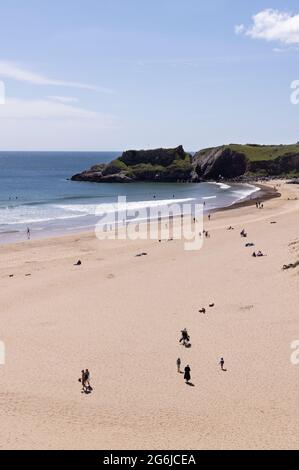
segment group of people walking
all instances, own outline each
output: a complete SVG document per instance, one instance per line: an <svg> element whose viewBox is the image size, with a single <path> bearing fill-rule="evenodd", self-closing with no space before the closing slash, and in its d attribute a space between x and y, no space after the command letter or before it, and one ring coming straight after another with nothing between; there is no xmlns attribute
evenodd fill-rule
<svg viewBox="0 0 299 470"><path fill-rule="evenodd" d="M177 372L181 374L183 373L186 384L191 385L192 385L191 380L191 369L189 364L188 363L182 372L181 367L181 359L182 358L178 357L176 362L177 366ZM190 340L190 336L186 328L184 328L181 332L181 337L178 343L182 343L185 347L191 347ZM227 371L224 367L224 359L225 358L221 357L219 364L222 371Z"/></svg>
<svg viewBox="0 0 299 470"><path fill-rule="evenodd" d="M186 382L186 384L189 384L191 379L191 370L189 365L187 365L184 369L184 379ZM181 368L181 360L179 357L177 360L177 369L178 373L182 373Z"/></svg>

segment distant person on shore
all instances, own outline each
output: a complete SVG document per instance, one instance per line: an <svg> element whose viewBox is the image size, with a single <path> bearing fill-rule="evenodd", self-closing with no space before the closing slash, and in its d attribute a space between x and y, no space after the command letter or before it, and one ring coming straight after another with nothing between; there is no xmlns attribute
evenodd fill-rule
<svg viewBox="0 0 299 470"><path fill-rule="evenodd" d="M27 239L30 240L31 234L30 233L30 229L28 226L26 231L27 235Z"/></svg>
<svg viewBox="0 0 299 470"><path fill-rule="evenodd" d="M181 373L181 360L179 357L177 360L177 372L180 373Z"/></svg>
<svg viewBox="0 0 299 470"><path fill-rule="evenodd" d="M221 368L222 372L224 369L224 359L225 358L221 357L219 364Z"/></svg>
<svg viewBox="0 0 299 470"><path fill-rule="evenodd" d="M211 216L211 214L208 214L208 219L210 222Z"/></svg>
<svg viewBox="0 0 299 470"><path fill-rule="evenodd" d="M191 379L191 373L190 375L191 370L189 365L187 365L184 370L184 378L186 382L186 384L190 384L189 383Z"/></svg>

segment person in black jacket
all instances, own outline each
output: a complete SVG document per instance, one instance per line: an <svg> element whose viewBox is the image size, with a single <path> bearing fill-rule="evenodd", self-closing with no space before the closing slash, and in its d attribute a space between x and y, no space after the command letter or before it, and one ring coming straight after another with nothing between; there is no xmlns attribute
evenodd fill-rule
<svg viewBox="0 0 299 470"><path fill-rule="evenodd" d="M186 382L186 384L190 384L189 383L191 379L191 373L190 375L191 370L189 365L187 365L184 370L185 371L184 376L184 378Z"/></svg>

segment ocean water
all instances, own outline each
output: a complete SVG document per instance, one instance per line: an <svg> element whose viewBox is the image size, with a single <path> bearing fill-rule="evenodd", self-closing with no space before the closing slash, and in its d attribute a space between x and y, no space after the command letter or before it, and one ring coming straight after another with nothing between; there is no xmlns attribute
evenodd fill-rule
<svg viewBox="0 0 299 470"><path fill-rule="evenodd" d="M73 182L67 178L97 163L107 162L121 154L121 152L0 152L0 243L20 241L26 239L26 229L30 228L32 238L40 238L45 236L92 230L98 222L102 209L111 214L111 221L119 208L117 204L118 196L125 196L130 210L135 211L142 211L152 208L164 208L173 203L180 205L188 202L205 204L206 211L220 207L228 206L253 194L258 189L251 185L204 183L199 184L169 183L130 183L132 184ZM136 212L136 218L144 218Z"/></svg>

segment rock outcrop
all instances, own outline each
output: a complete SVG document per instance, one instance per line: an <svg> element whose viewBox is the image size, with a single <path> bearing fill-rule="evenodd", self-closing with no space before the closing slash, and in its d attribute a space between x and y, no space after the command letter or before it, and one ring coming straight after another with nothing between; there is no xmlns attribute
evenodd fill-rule
<svg viewBox="0 0 299 470"><path fill-rule="evenodd" d="M197 182L209 180L230 179L237 179L259 176L286 176L295 177L299 175L299 144L273 146L250 144L245 145L231 144L199 151L192 156L184 150L182 146L170 149L140 150L132 150L126 151L118 158L107 164L96 165L88 170L73 176L71 180L78 181L101 182L129 182L140 181L163 182Z"/></svg>
<svg viewBox="0 0 299 470"><path fill-rule="evenodd" d="M297 154L286 154L273 160L268 160L254 161L250 162L249 168L250 172L255 173L264 173L270 176L277 176L291 173L292 172L299 172L299 150Z"/></svg>
<svg viewBox="0 0 299 470"><path fill-rule="evenodd" d="M228 147L223 146L197 152L194 156L192 164L199 179L207 180L208 179L217 180L221 178L228 179L235 178L244 175L248 169L249 163L245 155L239 152L234 151Z"/></svg>
<svg viewBox="0 0 299 470"><path fill-rule="evenodd" d="M191 155L185 152L182 146L171 149L139 150L130 150L125 152L117 159L107 164L94 166L88 170L73 176L71 180L78 181L103 182L123 182L146 181L169 182L177 182L190 181L193 168L191 162Z"/></svg>

